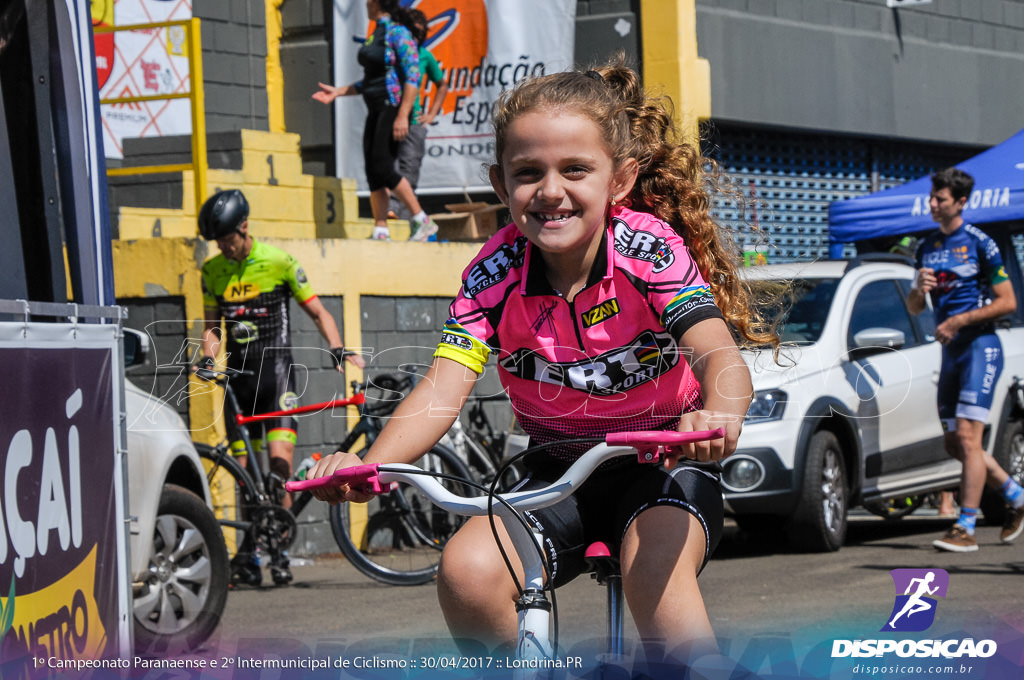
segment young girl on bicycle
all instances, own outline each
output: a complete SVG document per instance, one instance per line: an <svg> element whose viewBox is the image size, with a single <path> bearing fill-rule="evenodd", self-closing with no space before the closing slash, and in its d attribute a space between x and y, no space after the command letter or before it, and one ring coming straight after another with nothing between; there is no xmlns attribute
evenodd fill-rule
<svg viewBox="0 0 1024 680"><path fill-rule="evenodd" d="M496 162L489 170L492 186L511 212L512 222L490 239L467 269L429 373L401 405L368 454L365 463L412 462L444 435L456 418L490 354L497 354L499 376L531 444L626 430L699 430L724 427L725 439L688 445L668 455L664 466L642 466L628 461L596 471L571 499L529 515L543 530L553 583L562 585L584 571L583 550L595 539L618 545L627 602L641 637L660 639L679 659L717 649L696 578L719 540L723 517L719 461L734 451L753 388L730 329L747 341L772 341L755 321L746 292L736 275L733 242L709 217L705 169L709 164L692 145L679 142L670 112L661 101L645 96L635 72L618 62L594 71L557 73L524 82L500 98L495 112ZM439 599L452 635L495 643L516 641L515 587L494 543L487 518L471 518L446 546L439 573ZM526 459L531 478L553 481L583 449L569 445ZM321 461L308 475L315 478L363 461L340 452ZM330 502L367 500L367 496L345 487L319 489L317 496Z"/></svg>

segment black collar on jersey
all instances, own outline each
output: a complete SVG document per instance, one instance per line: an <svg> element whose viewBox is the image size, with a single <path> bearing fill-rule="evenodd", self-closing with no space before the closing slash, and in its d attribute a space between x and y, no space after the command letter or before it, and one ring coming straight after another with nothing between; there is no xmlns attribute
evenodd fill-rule
<svg viewBox="0 0 1024 680"><path fill-rule="evenodd" d="M553 289L545 274L543 260L533 243L528 243L527 257L529 265L526 275L525 295L530 296L548 295L561 297L559 293ZM584 289L596 284L606 276L608 268L608 228L603 231L601 243L587 279Z"/></svg>

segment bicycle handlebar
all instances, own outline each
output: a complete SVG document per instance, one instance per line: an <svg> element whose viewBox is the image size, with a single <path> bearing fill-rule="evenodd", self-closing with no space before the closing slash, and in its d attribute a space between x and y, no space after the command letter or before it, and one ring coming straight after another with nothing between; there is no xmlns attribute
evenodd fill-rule
<svg viewBox="0 0 1024 680"><path fill-rule="evenodd" d="M606 436L606 440L594 446L573 463L558 480L549 486L540 489L500 494L505 501L519 511L538 509L552 504L572 494L602 462L621 456L637 454L639 463L656 463L661 448L699 441L705 441L724 437L725 429L718 429L681 433L660 431L613 433ZM404 464L365 464L337 470L331 475L315 479L286 482L287 491L299 491L329 486L347 485L362 492L374 494L387 493L397 481L414 486L427 495L434 504L447 511L469 516L488 514L493 506L488 495L470 498L454 494L443 486L437 479L415 466Z"/></svg>

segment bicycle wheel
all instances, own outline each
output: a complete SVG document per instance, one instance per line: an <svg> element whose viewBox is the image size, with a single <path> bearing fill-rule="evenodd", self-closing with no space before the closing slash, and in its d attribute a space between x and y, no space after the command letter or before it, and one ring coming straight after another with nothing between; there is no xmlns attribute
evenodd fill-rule
<svg viewBox="0 0 1024 680"><path fill-rule="evenodd" d="M233 455L223 445L212 447L202 444L196 444L196 450L206 466L214 513L224 531L229 553L235 555L242 551L263 550L274 562L291 545L295 538L297 528L294 517L291 512L272 502L259 503L245 492L252 494L254 484L249 473Z"/></svg>
<svg viewBox="0 0 1024 680"><path fill-rule="evenodd" d="M399 484L398 489L377 497L366 504L339 503L330 507L329 515L332 531L339 548L354 567L374 580L391 585L417 585L427 583L435 579L442 548L466 518L439 509L417 490L407 485ZM425 469L463 479L473 479L466 466L450 449L437 445L414 464ZM457 494L469 495L469 485L442 478L441 483Z"/></svg>
<svg viewBox="0 0 1024 680"><path fill-rule="evenodd" d="M229 554L234 555L244 542L244 532L240 531L243 515L244 502L241 486L247 483L248 476L241 464L231 454L224 445L212 446L196 443L195 447L198 454L207 470L207 479L209 486L213 511L224 532Z"/></svg>

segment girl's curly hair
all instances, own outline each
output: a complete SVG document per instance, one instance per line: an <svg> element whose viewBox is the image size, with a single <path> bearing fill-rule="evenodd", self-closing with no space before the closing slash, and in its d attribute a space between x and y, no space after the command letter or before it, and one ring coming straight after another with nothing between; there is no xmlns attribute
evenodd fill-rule
<svg viewBox="0 0 1024 680"><path fill-rule="evenodd" d="M736 240L710 217L711 198L708 191L718 191L720 171L714 161L702 155L698 148L682 140L673 119L671 101L666 98L651 97L645 91L637 74L621 55L608 63L587 71L567 71L527 80L501 96L495 108L494 121L496 159L503 158L508 126L522 114L539 109L566 109L590 119L598 126L616 168L631 157L639 164L639 176L626 202L634 209L651 213L668 224L684 239L701 273L710 286L720 309L742 344L779 346L779 339L771 323L762 318L753 304L751 291L738 274L740 255Z"/></svg>

